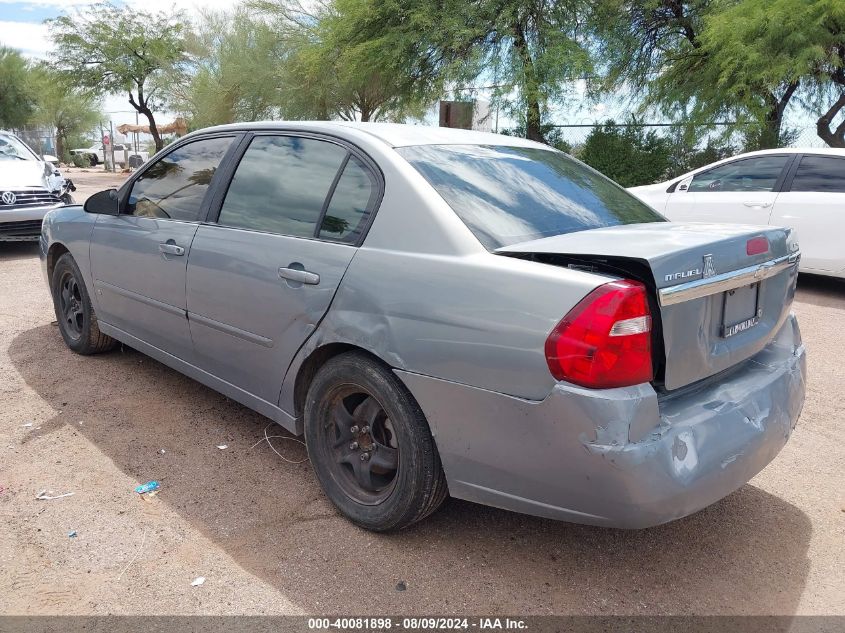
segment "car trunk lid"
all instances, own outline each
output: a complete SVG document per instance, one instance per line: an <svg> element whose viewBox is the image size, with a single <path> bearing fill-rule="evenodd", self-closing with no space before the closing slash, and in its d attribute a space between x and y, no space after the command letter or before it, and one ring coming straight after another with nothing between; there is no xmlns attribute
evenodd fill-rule
<svg viewBox="0 0 845 633"><path fill-rule="evenodd" d="M649 223L614 226L565 234L502 247L497 253L561 266L638 279L650 288L653 313L657 313L655 364L658 368L656 380L668 390L682 387L722 371L756 354L774 337L789 312L794 294L799 253L789 229L738 225L705 224Z"/></svg>

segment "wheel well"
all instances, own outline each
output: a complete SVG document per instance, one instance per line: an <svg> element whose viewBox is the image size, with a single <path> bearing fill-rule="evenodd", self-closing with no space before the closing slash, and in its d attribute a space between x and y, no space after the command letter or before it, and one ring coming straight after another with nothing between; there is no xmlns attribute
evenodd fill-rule
<svg viewBox="0 0 845 633"><path fill-rule="evenodd" d="M52 280L53 271L56 263L61 256L69 251L62 243L54 243L50 248L48 252L46 261L47 265L48 280Z"/></svg>
<svg viewBox="0 0 845 633"><path fill-rule="evenodd" d="M307 393L314 378L322 366L332 358L341 354L352 351L363 352L380 362L385 363L382 359L368 351L355 345L343 343L330 343L315 349L306 359L299 368L294 385L294 415L299 418L303 415Z"/></svg>

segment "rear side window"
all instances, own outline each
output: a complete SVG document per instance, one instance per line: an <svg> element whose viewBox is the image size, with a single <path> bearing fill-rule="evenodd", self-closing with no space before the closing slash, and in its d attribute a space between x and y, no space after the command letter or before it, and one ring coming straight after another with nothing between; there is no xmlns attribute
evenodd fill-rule
<svg viewBox="0 0 845 633"><path fill-rule="evenodd" d="M790 188L791 191L845 193L845 159L822 156L803 156Z"/></svg>
<svg viewBox="0 0 845 633"><path fill-rule="evenodd" d="M315 139L290 136L257 136L253 140L238 165L220 212L218 223L227 226L301 237L314 237L326 201L339 170L346 160L347 150L336 144ZM338 229L342 224L338 223L330 228Z"/></svg>
<svg viewBox="0 0 845 633"><path fill-rule="evenodd" d="M375 179L371 171L355 155L350 157L336 185L322 222L319 237L329 239L352 243L356 242L360 236L368 213L374 204L378 189Z"/></svg>
<svg viewBox="0 0 845 633"><path fill-rule="evenodd" d="M470 145L431 145L399 148L398 152L420 172L445 200L485 247L492 250L520 242L583 230L623 224L666 221L663 217L609 179L562 153L538 148Z"/></svg>
<svg viewBox="0 0 845 633"><path fill-rule="evenodd" d="M203 201L216 170L232 142L231 136L193 141L172 151L151 165L133 184L124 213L129 215L194 222L199 220Z"/></svg>
<svg viewBox="0 0 845 633"><path fill-rule="evenodd" d="M762 156L731 162L696 175L690 185L688 192L769 192L773 190L784 168L789 160L790 156Z"/></svg>

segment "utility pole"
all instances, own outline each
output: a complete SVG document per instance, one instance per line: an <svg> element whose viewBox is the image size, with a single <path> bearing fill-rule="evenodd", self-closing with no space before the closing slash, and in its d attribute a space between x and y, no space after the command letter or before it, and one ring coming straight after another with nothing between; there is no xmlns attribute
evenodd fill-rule
<svg viewBox="0 0 845 633"><path fill-rule="evenodd" d="M102 122L101 120L99 124L101 134L100 137L100 143L103 150L103 161L104 165L103 166L105 170L107 168L106 161L106 155L104 139L105 139L105 134Z"/></svg>
<svg viewBox="0 0 845 633"><path fill-rule="evenodd" d="M113 173L116 172L116 169L114 157L114 136L113 121L110 120L110 145L109 143L111 158L111 170Z"/></svg>

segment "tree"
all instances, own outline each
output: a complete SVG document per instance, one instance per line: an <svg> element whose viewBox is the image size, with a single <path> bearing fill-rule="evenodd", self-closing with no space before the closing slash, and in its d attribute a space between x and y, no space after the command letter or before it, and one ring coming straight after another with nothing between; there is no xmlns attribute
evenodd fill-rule
<svg viewBox="0 0 845 633"><path fill-rule="evenodd" d="M779 105L762 101L756 104L746 98L754 86L764 85L775 91L802 86L809 106L820 113L817 122L817 134L830 146L845 147L845 116L834 126L837 117L845 114L845 4L840 0L746 0L708 17L702 39L717 72L714 90L722 91L729 99L744 102L750 110L759 112L765 108L774 109Z"/></svg>
<svg viewBox="0 0 845 633"><path fill-rule="evenodd" d="M591 22L598 37L598 55L608 63L603 89L616 89L623 81L640 99L642 109L653 108L670 115L687 112L694 122L701 123L724 117L742 122L749 119L757 123L758 131L752 136L759 148L776 147L782 142L782 124L785 111L801 84L794 76L785 75L776 77L770 72L731 74L723 62L732 54L725 45L725 37L741 30L742 19L727 17L749 3L768 4L768 0L621 0L604 0L597 4ZM745 34L753 40L756 34Z"/></svg>
<svg viewBox="0 0 845 633"><path fill-rule="evenodd" d="M544 141L543 126L548 104L562 100L567 95L567 86L590 69L590 56L579 38L581 9L586 5L583 0L363 0L334 0L327 13L318 15L316 21L305 19L307 40L319 48L305 57L318 72L305 73L317 81L329 79L326 94L349 94L350 86L366 97L373 94L389 103L419 103L439 97L450 86L493 81L493 98L525 121L526 137ZM367 112L366 99L359 99L355 113ZM339 80L334 85L333 74L320 69L333 69ZM386 95L377 93L384 85L389 87ZM333 63L322 63L327 58Z"/></svg>
<svg viewBox="0 0 845 633"><path fill-rule="evenodd" d="M127 94L129 102L136 111L146 117L157 149L162 149L163 143L157 128L154 113L162 105L157 91L165 77L185 61L185 46L181 13L148 13L101 2L71 16L65 15L49 22L56 48L55 66L73 79L78 85L103 92Z"/></svg>
<svg viewBox="0 0 845 633"><path fill-rule="evenodd" d="M603 125L595 127L589 134L579 155L580 159L625 187L647 184L660 181L666 177L670 164L671 143L668 139L657 135L655 131L645 132L644 128L633 120L626 126L619 126L612 120L608 120Z"/></svg>
<svg viewBox="0 0 845 633"><path fill-rule="evenodd" d="M279 114L280 94L278 55L279 36L265 22L254 18L242 6L231 12L205 12L186 36L186 47L190 60L179 70L180 74L170 81L173 106L186 115L192 128L235 122L275 118Z"/></svg>
<svg viewBox="0 0 845 633"><path fill-rule="evenodd" d="M34 104L34 98L29 81L29 65L26 59L16 50L0 45L0 127L18 128L25 124L32 112Z"/></svg>
<svg viewBox="0 0 845 633"><path fill-rule="evenodd" d="M489 75L489 68L493 69L497 86L494 95L525 123L526 138L542 142L547 142L544 124L549 104L564 100L572 83L592 70L592 60L578 33L582 29L580 14L587 5L577 0L502 0L480 3L484 9L481 16L488 21L477 24L483 38L476 38L470 56L478 61L474 75L475 79ZM508 97L516 89L516 98Z"/></svg>
<svg viewBox="0 0 845 633"><path fill-rule="evenodd" d="M409 116L421 116L425 108L435 97L432 91L423 89L401 68L396 67L393 52L360 35L357 27L370 21L371 0L338 0L310 5L307 10L298 0L258 0L250 5L270 20L279 37L277 62L280 105L285 118L337 119L362 121L401 120Z"/></svg>
<svg viewBox="0 0 845 633"><path fill-rule="evenodd" d="M573 145L566 140L560 127L546 123L541 125L540 130L546 144L560 151L571 154L573 150ZM502 129L499 133L510 136L526 138L526 130L524 122L521 122L513 128Z"/></svg>
<svg viewBox="0 0 845 633"><path fill-rule="evenodd" d="M34 67L31 77L35 99L35 105L30 122L40 126L54 128L56 132L56 154L60 159L68 161L67 146L69 139L77 138L94 128L101 118L96 98L89 92L79 89L69 82L66 76L59 73L46 65Z"/></svg>

